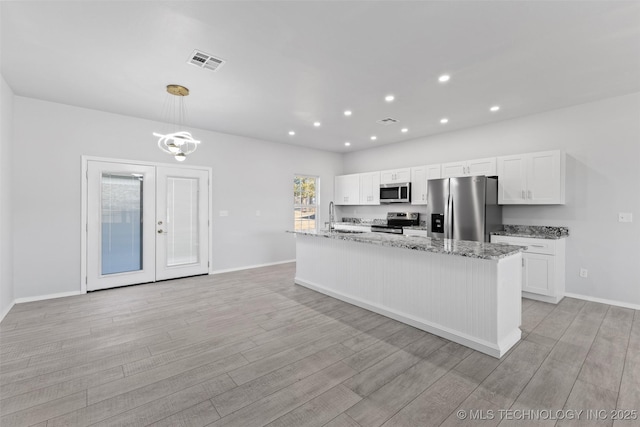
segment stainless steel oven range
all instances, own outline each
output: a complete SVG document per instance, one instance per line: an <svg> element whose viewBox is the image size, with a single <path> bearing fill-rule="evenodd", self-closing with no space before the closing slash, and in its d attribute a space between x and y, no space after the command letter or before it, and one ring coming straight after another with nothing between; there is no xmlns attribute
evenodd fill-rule
<svg viewBox="0 0 640 427"><path fill-rule="evenodd" d="M419 225L419 213L415 212L389 212L387 215L387 225L371 225L371 232L381 232L399 234L403 234L403 227Z"/></svg>

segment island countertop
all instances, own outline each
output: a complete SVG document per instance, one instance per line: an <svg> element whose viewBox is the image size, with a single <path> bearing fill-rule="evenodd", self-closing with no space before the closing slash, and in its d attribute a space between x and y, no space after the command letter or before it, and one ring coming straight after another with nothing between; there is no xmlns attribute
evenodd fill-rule
<svg viewBox="0 0 640 427"><path fill-rule="evenodd" d="M521 252L527 247L494 243L487 243L447 239L431 238L427 237L398 235L388 233L362 232L355 233L330 231L289 231L295 234L300 234L332 239L351 241L375 245L430 252L482 259L495 260L504 258Z"/></svg>

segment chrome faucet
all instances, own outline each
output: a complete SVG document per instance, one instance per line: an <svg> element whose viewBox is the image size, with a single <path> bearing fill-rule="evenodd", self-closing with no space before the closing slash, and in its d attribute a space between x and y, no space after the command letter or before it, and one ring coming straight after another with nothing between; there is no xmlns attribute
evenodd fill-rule
<svg viewBox="0 0 640 427"><path fill-rule="evenodd" d="M334 227L335 217L334 207L334 203L332 200L329 205L329 231L333 231Z"/></svg>

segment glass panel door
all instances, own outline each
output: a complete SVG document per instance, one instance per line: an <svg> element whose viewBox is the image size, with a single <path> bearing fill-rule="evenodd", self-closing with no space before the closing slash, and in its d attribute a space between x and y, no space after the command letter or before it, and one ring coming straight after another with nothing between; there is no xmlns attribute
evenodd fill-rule
<svg viewBox="0 0 640 427"><path fill-rule="evenodd" d="M155 167L149 166L90 161L87 164L88 178L87 197L87 290L94 290L139 283L155 281L155 229L154 225L155 187Z"/></svg>
<svg viewBox="0 0 640 427"><path fill-rule="evenodd" d="M143 250L142 241L143 234L142 229L143 176L115 174L108 172L103 172L101 180L101 274L106 275L141 270Z"/></svg>

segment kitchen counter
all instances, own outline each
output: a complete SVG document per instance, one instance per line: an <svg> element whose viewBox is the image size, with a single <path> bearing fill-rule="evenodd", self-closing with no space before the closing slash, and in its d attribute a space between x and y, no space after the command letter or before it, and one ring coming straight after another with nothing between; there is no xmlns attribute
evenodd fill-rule
<svg viewBox="0 0 640 427"><path fill-rule="evenodd" d="M399 248L443 254L482 259L494 260L510 256L521 252L526 247L501 244L485 243L424 237L408 236L385 233L345 233L337 231L319 231L317 232L296 232L296 234L302 234L324 238L344 240L375 245Z"/></svg>
<svg viewBox="0 0 640 427"><path fill-rule="evenodd" d="M505 231L492 232L491 235L503 236L520 237L546 239L557 239L569 237L569 231L567 227L545 226L506 225L505 225L504 224Z"/></svg>
<svg viewBox="0 0 640 427"><path fill-rule="evenodd" d="M383 233L345 233L321 231L316 233L296 232L296 268L295 283L397 320L495 357L501 357L520 340L522 268L522 246L447 240L423 237L413 237Z"/></svg>

